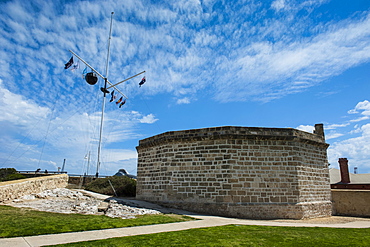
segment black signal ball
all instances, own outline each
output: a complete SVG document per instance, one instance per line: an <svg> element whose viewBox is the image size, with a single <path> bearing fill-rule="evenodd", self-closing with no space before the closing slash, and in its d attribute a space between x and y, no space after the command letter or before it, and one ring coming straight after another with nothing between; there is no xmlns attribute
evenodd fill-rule
<svg viewBox="0 0 370 247"><path fill-rule="evenodd" d="M85 79L87 83L91 85L95 85L97 83L98 79L97 75L93 72L90 72L86 74Z"/></svg>

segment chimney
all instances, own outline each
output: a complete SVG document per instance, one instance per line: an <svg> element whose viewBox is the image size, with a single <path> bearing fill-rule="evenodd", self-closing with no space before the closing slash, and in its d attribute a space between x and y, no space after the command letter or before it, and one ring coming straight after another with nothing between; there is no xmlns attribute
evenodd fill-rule
<svg viewBox="0 0 370 247"><path fill-rule="evenodd" d="M323 124L315 124L315 128L313 133L323 138L324 139L325 139L324 130Z"/></svg>
<svg viewBox="0 0 370 247"><path fill-rule="evenodd" d="M339 162L341 177L341 183L346 183L346 184L350 183L350 179L348 166L348 162L347 158L339 158Z"/></svg>

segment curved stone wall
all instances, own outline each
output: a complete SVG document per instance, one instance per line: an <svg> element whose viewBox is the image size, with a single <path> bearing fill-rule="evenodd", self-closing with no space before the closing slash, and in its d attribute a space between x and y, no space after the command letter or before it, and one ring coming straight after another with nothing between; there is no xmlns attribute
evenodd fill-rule
<svg viewBox="0 0 370 247"><path fill-rule="evenodd" d="M138 165L137 198L170 206L198 212L225 216L266 219L277 218L290 218L297 219L330 216L331 212L330 189L326 150L328 146L325 142L323 132L319 134L313 134L289 128L275 128L237 127L228 126L220 127L168 132L142 140L137 148L138 154Z"/></svg>
<svg viewBox="0 0 370 247"><path fill-rule="evenodd" d="M35 193L39 193L45 190L49 190L57 188L65 188L68 183L68 174L61 174L59 175L55 175L39 177L25 179L15 180L4 182L0 182L0 202L4 202L16 199L22 196L31 194Z"/></svg>

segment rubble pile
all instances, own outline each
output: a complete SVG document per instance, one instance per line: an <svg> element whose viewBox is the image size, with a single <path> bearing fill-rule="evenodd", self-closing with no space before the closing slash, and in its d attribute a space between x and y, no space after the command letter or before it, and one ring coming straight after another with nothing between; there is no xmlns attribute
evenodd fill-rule
<svg viewBox="0 0 370 247"><path fill-rule="evenodd" d="M124 205L119 201L112 199L101 200L90 196L87 196L80 192L63 188L60 188L52 190L47 190L37 194L26 195L7 204L9 205L17 207L26 207L42 211L71 214L70 213L101 215L105 215L112 218L119 217L124 219L135 218L136 215L153 214L159 214L162 212L152 209L140 208Z"/></svg>
<svg viewBox="0 0 370 247"><path fill-rule="evenodd" d="M135 215L154 214L159 214L160 212L156 210L140 208L124 205L121 204L115 200L110 200L109 203L107 211L106 210L105 215L113 218L117 217L124 218L135 218Z"/></svg>

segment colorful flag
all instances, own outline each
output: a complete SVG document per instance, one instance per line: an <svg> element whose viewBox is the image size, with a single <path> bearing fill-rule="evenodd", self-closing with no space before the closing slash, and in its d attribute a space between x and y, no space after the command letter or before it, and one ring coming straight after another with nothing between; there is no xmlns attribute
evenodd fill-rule
<svg viewBox="0 0 370 247"><path fill-rule="evenodd" d="M111 93L111 97L110 102L113 102L116 97L114 94L114 89Z"/></svg>
<svg viewBox="0 0 370 247"><path fill-rule="evenodd" d="M65 64L65 69L67 69L73 65L73 56L72 56L69 61Z"/></svg>
<svg viewBox="0 0 370 247"><path fill-rule="evenodd" d="M123 98L122 96L116 103L117 104L121 103L121 102Z"/></svg>
<svg viewBox="0 0 370 247"><path fill-rule="evenodd" d="M139 85L140 88L146 81L145 75L140 82Z"/></svg>
<svg viewBox="0 0 370 247"><path fill-rule="evenodd" d="M126 103L126 99L119 105L119 109L120 108Z"/></svg>
<svg viewBox="0 0 370 247"><path fill-rule="evenodd" d="M86 66L82 73L82 77L84 80L87 73L87 68Z"/></svg>
<svg viewBox="0 0 370 247"><path fill-rule="evenodd" d="M72 65L71 71L73 71L79 68L80 67L79 64L79 59L77 62Z"/></svg>

